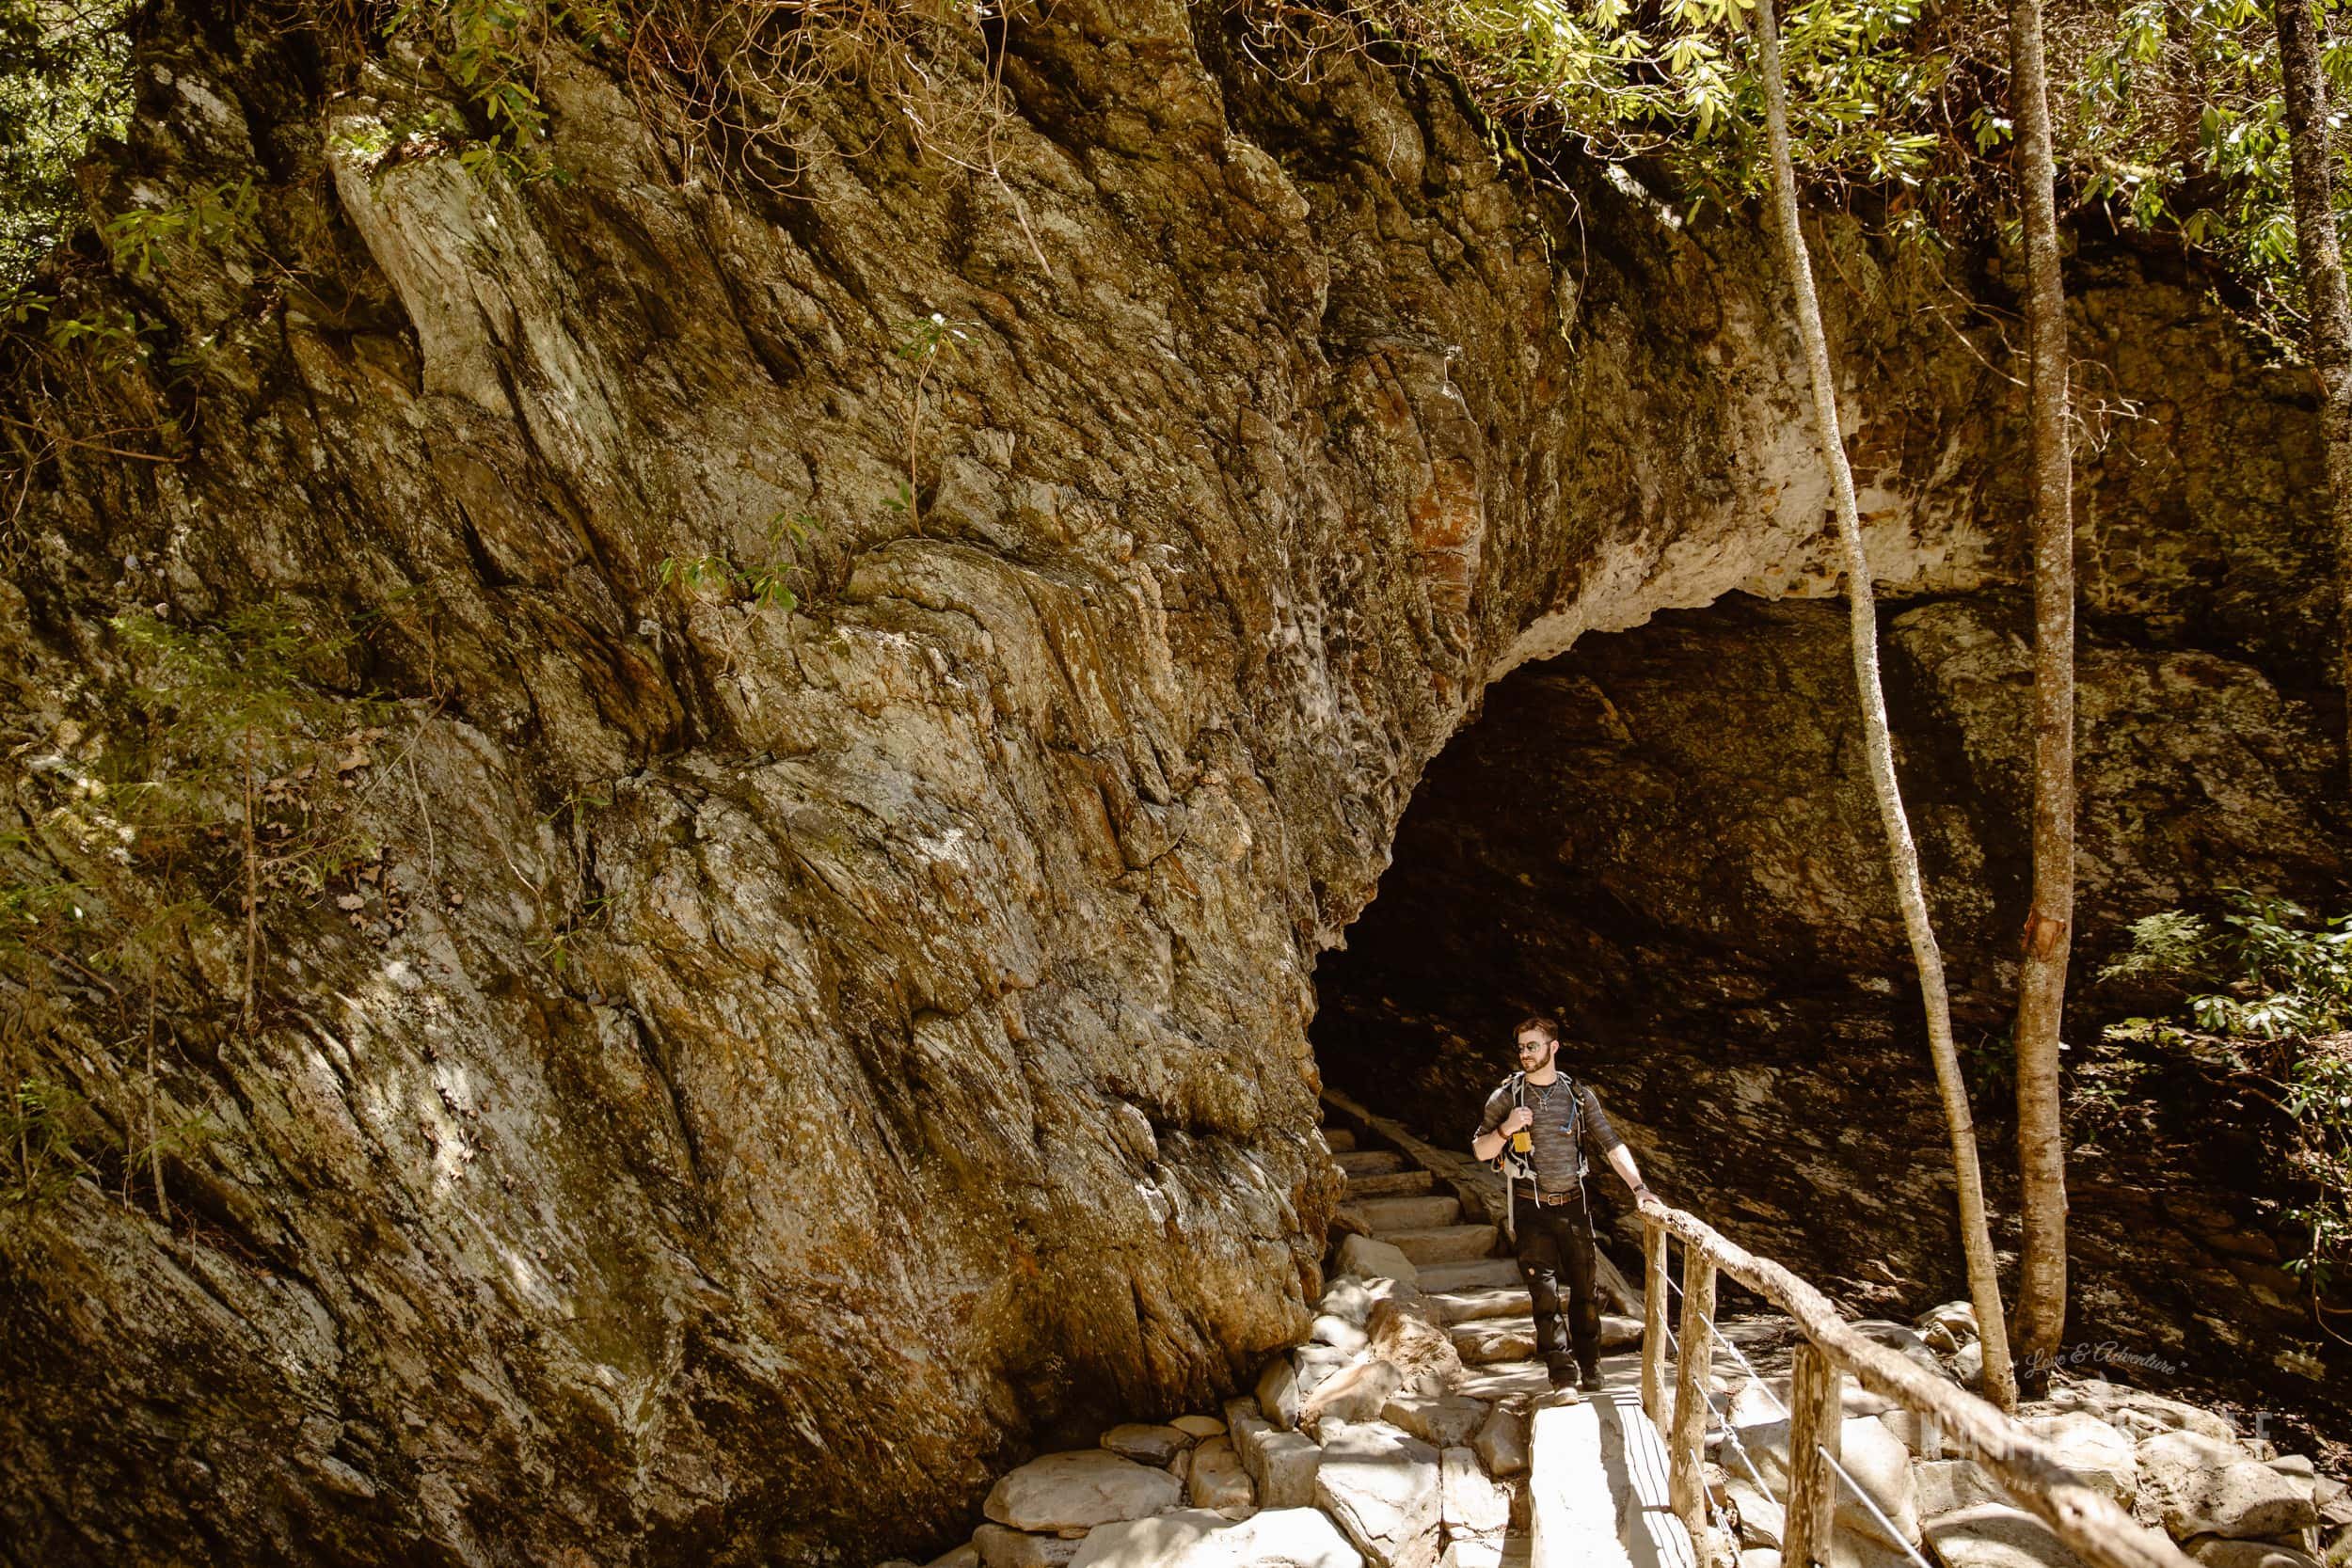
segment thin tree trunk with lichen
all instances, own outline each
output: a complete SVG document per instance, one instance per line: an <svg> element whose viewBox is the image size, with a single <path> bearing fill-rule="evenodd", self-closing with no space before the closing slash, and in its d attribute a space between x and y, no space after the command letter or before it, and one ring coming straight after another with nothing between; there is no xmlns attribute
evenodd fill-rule
<svg viewBox="0 0 2352 1568"><path fill-rule="evenodd" d="M1960 1222L1970 1286L1982 1337L1984 1391L2003 1410L2015 1408L2015 1394L1973 1121L1952 1035L1947 987L1928 909L1917 851L1902 805L1880 672L1872 579L1861 531L1851 470L1846 456L1828 348L1797 207L1779 40L1772 0L1756 0L1752 15L1767 113L1773 226L1790 280L1848 578L1852 653L1870 773L1887 839L1890 870L1921 982L1930 1046L1948 1127L1959 1194Z"/></svg>
<svg viewBox="0 0 2352 1568"><path fill-rule="evenodd" d="M2339 673L2347 696L2346 768L2352 768L2352 301L2348 297L2328 165L2327 85L2317 24L2305 0L2282 0L2275 8L2289 141L2292 192L2298 261L2305 286L2310 325L2309 351L2319 376L2323 393L2322 425L2339 583Z"/></svg>
<svg viewBox="0 0 2352 1568"><path fill-rule="evenodd" d="M160 1122L156 1108L158 1086L156 1059L159 959L151 950L149 956L148 1010L146 1038L147 1134L151 1174L156 1200L158 1218L167 1226L171 1220L162 1164Z"/></svg>
<svg viewBox="0 0 2352 1568"><path fill-rule="evenodd" d="M254 777L255 764L253 729L248 721L243 732L241 776L243 805L243 842L245 909L245 953L241 1026L249 1033L254 1024L259 931L258 888L258 839L256 831Z"/></svg>
<svg viewBox="0 0 2352 1568"><path fill-rule="evenodd" d="M2038 1394L2062 1341L2068 1289L2066 1179L2059 1062L2074 900L2074 603L2068 331L2057 231L2054 156L2042 33L2041 0L2010 0L2011 86L2028 283L2027 320L2033 499L2032 546L2035 626L2035 761L2031 835L2032 892L2025 927L2014 1033L2022 1238L2014 1338L2029 1387Z"/></svg>

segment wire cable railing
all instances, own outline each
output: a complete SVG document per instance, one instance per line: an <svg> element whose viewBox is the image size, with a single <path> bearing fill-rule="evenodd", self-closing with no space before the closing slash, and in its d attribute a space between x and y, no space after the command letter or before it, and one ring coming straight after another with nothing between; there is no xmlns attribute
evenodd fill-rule
<svg viewBox="0 0 2352 1568"><path fill-rule="evenodd" d="M2036 1515L2092 1568L2193 1568L2188 1558L2167 1536L2140 1525L2061 1462L2047 1445L1994 1406L1858 1332L1818 1291L1779 1264L1747 1252L1692 1215L1651 1200L1642 1205L1646 1271L1641 1403L1667 1442L1671 1500L1704 1568L1731 1562L1736 1555L1701 1468L1708 1430L1719 1418L1708 1378L1712 1343L1724 1347L1789 1424L1782 1551L1784 1568L1812 1568L1830 1560L1837 1484L1842 1483L1918 1568L1930 1568L1923 1557L1842 1463L1843 1379L1850 1374L1870 1391L1931 1421L1939 1451L1947 1443L1977 1460L2019 1505ZM1790 1399L1784 1404L1713 1321L1719 1271L1788 1315L1804 1337L1792 1355ZM1725 1410L1719 1415L1725 1444L1768 1497L1772 1492ZM1669 1276L1668 1237L1683 1244L1682 1281ZM1666 1354L1673 1351L1673 1393L1667 1398ZM1679 1297L1679 1334L1666 1322Z"/></svg>
<svg viewBox="0 0 2352 1568"><path fill-rule="evenodd" d="M1817 1440L1813 1450L1884 1530L1885 1539L1896 1544L1917 1568L1934 1568L1881 1507L1876 1498L1845 1468L1837 1455ZM1791 1423L1790 1452L1796 1453L1793 1417L1734 1340L1724 1335L1712 1315L1704 1320L1713 1344L1729 1353L1781 1419ZM1732 1421L1730 1409L1717 1410L1713 1392L1702 1382L1711 1418L1719 1424L1725 1444L1735 1453L1760 1493L1769 1499L1772 1491ZM1668 1346L1678 1362L1681 1352L1678 1338L1668 1330ZM1682 1290L1669 1277L1669 1286L1677 1298ZM1720 1525L1722 1516L1712 1509L1710 1498L1709 1512ZM1801 1564L1784 1564L1784 1568L1801 1568Z"/></svg>

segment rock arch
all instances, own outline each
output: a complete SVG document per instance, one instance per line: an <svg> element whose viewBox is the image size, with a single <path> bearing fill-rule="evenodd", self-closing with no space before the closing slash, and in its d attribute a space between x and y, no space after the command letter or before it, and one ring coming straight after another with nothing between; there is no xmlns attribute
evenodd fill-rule
<svg viewBox="0 0 2352 1568"><path fill-rule="evenodd" d="M191 460L164 469L76 462L31 494L23 572L0 604L9 713L62 755L121 664L101 624L127 602L199 621L273 594L384 622L346 680L402 692L408 788L367 795L403 917L275 916L273 1004L253 1037L193 1006L178 1032L172 1091L223 1132L177 1180L201 1227L175 1234L92 1190L5 1256L0 1518L42 1560L159 1560L218 1550L349 1560L862 1560L954 1535L993 1470L1063 1435L1212 1393L1299 1330L1334 1184L1315 1137L1312 965L1372 898L1422 769L1511 667L1726 592L1826 593L1820 506L1760 246L1739 221L1687 228L1604 179L1531 194L1443 90L1343 58L1305 85L1254 68L1216 8L1068 4L1011 38L999 182L882 135L865 158L817 163L799 197L761 202L681 176L608 76L559 58L542 80L569 183L486 184L430 158L363 170L336 125L429 111L435 89L386 70L330 105L286 42L157 5L125 172L172 188L261 172L263 221L310 282L204 270L156 281L143 304L186 339L222 335ZM2082 341L2141 409L2087 514L2092 607L2185 641L2227 633L2282 669L2315 648L2321 610L2308 388L2258 363L2195 293L2118 261L2087 266ZM1838 230L1827 266L1881 568L1898 590L1965 590L2014 577L2013 427L1984 334L1955 330L1947 292ZM664 584L664 560L774 550L774 516L817 519L804 616ZM932 310L967 331L913 441L896 347ZM71 1021L39 1043L40 1068L118 1097L132 1069L94 1028ZM862 143L880 111L847 95L838 112ZM29 765L9 764L25 813L46 809ZM887 501L912 477L925 531Z"/></svg>

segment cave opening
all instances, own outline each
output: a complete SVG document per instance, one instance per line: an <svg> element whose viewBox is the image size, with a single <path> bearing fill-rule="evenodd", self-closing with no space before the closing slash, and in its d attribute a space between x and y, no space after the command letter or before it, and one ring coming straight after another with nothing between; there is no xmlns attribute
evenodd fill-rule
<svg viewBox="0 0 2352 1568"><path fill-rule="evenodd" d="M1512 1025L1531 1011L1561 1019L1565 1066L1598 1091L1661 1196L1812 1278L1855 1312L1905 1315L1965 1292L1947 1154L1909 952L1891 892L1861 747L1843 603L1733 596L1702 610L1670 611L1506 674L1419 781L1375 897L1316 969L1315 1053L1327 1085L1449 1148L1466 1148L1484 1098L1508 1070ZM2083 698L2077 957L2068 1037L2082 1041L2139 1001L2096 980L2133 921L2231 880L2326 898L2344 875L2323 775L2329 745L2319 711L2242 661L2086 637L2077 657ZM2027 879L2029 639L2022 598L2001 591L1887 604L1881 641L1907 809L1922 848L2002 1248L2015 1245L2006 1036ZM2229 1138L2088 1146L2071 1166L2076 1325L2159 1351L2192 1350L2220 1315L2253 1335L2295 1326L2250 1279L2243 1253L2264 1201ZM1619 1183L1602 1175L1598 1221L1621 1266L1638 1261L1638 1231Z"/></svg>
<svg viewBox="0 0 2352 1568"><path fill-rule="evenodd" d="M1669 1202L1749 1222L1742 1230L1793 1263L1824 1267L1848 1290L1879 1277L1861 1259L1884 1254L1883 1235L1858 1245L1819 1191L1832 1180L1870 1207L1899 1181L1861 1180L1866 1171L1942 1145L1932 1082L1895 991L1904 938L1881 866L1852 705L1842 605L1735 596L1703 610L1669 612L1628 632L1588 635L1563 656L1520 667L1488 689L1482 710L1428 767L1401 822L1376 897L1317 967L1316 1053L1329 1085L1454 1148L1466 1147L1485 1097L1511 1068L1512 1026L1531 1012L1558 1018L1565 1069L1597 1091ZM1597 1215L1622 1267L1638 1259L1638 1237L1618 1182L1597 1181ZM1930 1206L1928 1224L1889 1266L1943 1282L1941 1211ZM1939 779L1915 803L1931 820L1947 803ZM2023 867L1994 866L2005 895Z"/></svg>

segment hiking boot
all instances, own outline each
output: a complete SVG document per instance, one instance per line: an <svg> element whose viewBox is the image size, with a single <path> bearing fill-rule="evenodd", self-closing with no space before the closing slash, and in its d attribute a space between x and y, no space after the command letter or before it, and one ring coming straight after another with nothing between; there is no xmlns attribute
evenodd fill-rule
<svg viewBox="0 0 2352 1568"><path fill-rule="evenodd" d="M1602 1374L1597 1366L1588 1366L1581 1370L1580 1384L1581 1388L1586 1393L1597 1393L1603 1390L1604 1385Z"/></svg>
<svg viewBox="0 0 2352 1568"><path fill-rule="evenodd" d="M1578 1370L1573 1364L1553 1364L1549 1367L1549 1378L1550 1386L1554 1391L1577 1389L1579 1381Z"/></svg>

